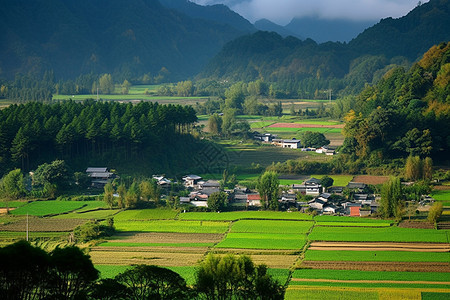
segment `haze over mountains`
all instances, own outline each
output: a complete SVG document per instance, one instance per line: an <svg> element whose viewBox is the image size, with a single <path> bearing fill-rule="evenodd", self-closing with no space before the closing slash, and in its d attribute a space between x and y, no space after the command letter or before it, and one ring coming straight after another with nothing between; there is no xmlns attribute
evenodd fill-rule
<svg viewBox="0 0 450 300"><path fill-rule="evenodd" d="M42 74L45 70L53 70L59 78L72 78L88 72L119 74L121 78L135 78L144 74L156 75L162 70L168 74L167 79L174 81L194 76L203 70L202 76L213 76L218 78L253 79L277 80L287 77L304 78L306 68L308 76L312 74L318 78L343 77L354 69L350 64L354 59L368 54L384 56L385 61L377 64L376 71L392 63L391 59L399 55L413 62L431 46L440 42L450 40L449 15L449 0L433 0L417 8L402 19L386 19L365 31L347 45L330 43L319 45L309 40L303 42L293 37L283 40L277 35L254 33L259 29L278 32L284 37L291 35L304 39L311 36L320 42L328 40L349 40L365 27L363 23L346 23L341 26L355 30L340 37L337 33L327 37L317 19L295 19L285 27L263 20L253 24L224 5L201 6L186 0L80 0L4 0L0 14L0 45L0 78L13 78L16 73ZM327 25L338 28L337 23L331 22ZM253 49L240 49L243 44ZM310 25L316 31L304 29ZM240 71L240 76L229 75ZM299 62L305 60L307 67ZM221 48L228 42L227 48ZM206 66L215 55L214 60Z"/></svg>

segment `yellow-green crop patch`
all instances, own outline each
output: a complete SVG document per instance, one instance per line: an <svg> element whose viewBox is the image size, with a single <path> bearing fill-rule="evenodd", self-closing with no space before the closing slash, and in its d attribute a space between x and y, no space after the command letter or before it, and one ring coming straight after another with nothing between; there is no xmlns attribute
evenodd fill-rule
<svg viewBox="0 0 450 300"><path fill-rule="evenodd" d="M333 185L334 186L345 186L352 180L354 176L352 175L328 175L334 180ZM320 175L314 174L316 175L309 175L312 177L319 179L323 178L326 175Z"/></svg>
<svg viewBox="0 0 450 300"><path fill-rule="evenodd" d="M157 208L155 209L140 209L142 210L134 209L126 210L121 212L114 217L115 221L138 220L144 220L169 219L173 219L177 216L178 212L177 210L165 209L161 209Z"/></svg>
<svg viewBox="0 0 450 300"><path fill-rule="evenodd" d="M115 219L115 226L116 230L121 231L129 231L152 232L168 232L191 233L224 233L228 230L229 222L196 221L189 221L167 220L160 220L138 221L134 220L124 221Z"/></svg>
<svg viewBox="0 0 450 300"><path fill-rule="evenodd" d="M248 249L280 249L292 250L296 249L300 250L305 245L306 241L306 236L303 234L285 234L263 233L229 233L223 241L216 245L217 248L225 248Z"/></svg>
<svg viewBox="0 0 450 300"><path fill-rule="evenodd" d="M450 230L419 229L411 228L401 228L396 226L379 228L359 227L329 227L315 226L308 238L313 241L358 241L362 242L366 241L393 242L423 242L448 243L447 236Z"/></svg>
<svg viewBox="0 0 450 300"><path fill-rule="evenodd" d="M121 242L105 242L100 244L97 246L112 247L209 247L214 246L214 243L141 243Z"/></svg>
<svg viewBox="0 0 450 300"><path fill-rule="evenodd" d="M319 288L312 289L296 287L294 288L290 287L286 290L285 297L286 300L320 300L324 299L331 300L340 300L344 299L349 300L358 300L362 299L369 300L378 300L379 298L378 293L374 291L365 291L362 289L361 291L351 290L337 290L324 288L318 289Z"/></svg>
<svg viewBox="0 0 450 300"><path fill-rule="evenodd" d="M305 254L305 260L312 261L368 261L391 262L446 262L450 261L450 253L446 252L409 252L387 251L345 251L331 250L327 251L315 250L308 250Z"/></svg>
<svg viewBox="0 0 450 300"><path fill-rule="evenodd" d="M209 213L201 212L180 213L178 216L179 219L184 220L198 220L221 221L230 221L246 219L261 219L294 220L313 220L311 215L295 212L287 212L265 211L237 211L235 212Z"/></svg>

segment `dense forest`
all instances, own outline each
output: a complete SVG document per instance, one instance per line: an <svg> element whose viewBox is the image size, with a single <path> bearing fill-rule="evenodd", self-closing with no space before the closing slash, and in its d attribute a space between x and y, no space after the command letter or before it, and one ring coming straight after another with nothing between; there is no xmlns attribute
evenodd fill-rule
<svg viewBox="0 0 450 300"><path fill-rule="evenodd" d="M450 43L443 43L427 51L422 59L409 70L399 67L393 69L384 76L376 86L367 86L351 105L352 109L345 117L346 124L344 130L346 138L341 152L352 154L357 158L376 161L381 161L385 158L405 157L409 155L414 156L439 158L447 160L450 147Z"/></svg>
<svg viewBox="0 0 450 300"><path fill-rule="evenodd" d="M431 0L430 2L418 6L407 15L398 19L387 18L365 31L349 43L329 43L318 44L314 41L309 39L302 41L292 37L283 38L276 33L259 32L238 38L226 44L219 54L212 60L199 76L199 78L210 78L219 80L242 81L253 81L259 79L275 84L278 91L288 97L297 98L313 98L318 91L332 89L335 94L347 95L359 93L365 85L375 83L388 71L398 65L408 67L433 45L450 40L450 2L445 0Z"/></svg>
<svg viewBox="0 0 450 300"><path fill-rule="evenodd" d="M90 164L103 165L113 168L120 167L128 169L135 168L135 173L145 173L161 171L171 172L188 167L192 161L186 159L187 154L190 158L200 144L190 133L193 123L197 120L194 109L190 106L170 105L161 105L145 102L134 105L115 102L98 102L88 100L82 103L68 102L47 105L36 102L18 105L12 105L0 111L0 149L1 173L18 166L25 171L32 169L41 163L51 161L57 158L66 160L70 166L76 165L81 170ZM177 150L182 144L184 151Z"/></svg>

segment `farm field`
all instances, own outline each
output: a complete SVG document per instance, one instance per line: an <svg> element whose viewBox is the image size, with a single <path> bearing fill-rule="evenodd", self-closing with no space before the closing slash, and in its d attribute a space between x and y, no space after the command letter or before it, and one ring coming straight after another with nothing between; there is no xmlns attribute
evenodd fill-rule
<svg viewBox="0 0 450 300"><path fill-rule="evenodd" d="M34 201L20 207L10 212L14 215L25 215L27 214L35 216L43 216L54 215L76 211L84 211L104 207L104 203L100 201L68 201L49 200L45 201Z"/></svg>
<svg viewBox="0 0 450 300"><path fill-rule="evenodd" d="M179 219L184 220L192 220L225 221L231 221L243 219L272 219L295 220L312 220L312 216L308 214L296 213L283 212L271 211L237 211L235 212L223 212L219 213L209 212L196 212L180 213L178 216Z"/></svg>
<svg viewBox="0 0 450 300"><path fill-rule="evenodd" d="M169 209L111 210L102 207L102 202L90 201L59 201L59 215L51 217L30 217L30 239L42 238L41 246L46 245L47 241L66 241L70 230L90 219L101 220L113 215L117 233L91 246L89 253L94 264L101 272L102 278L113 277L133 264L153 264L170 268L185 278L189 284L194 282L195 266L209 253L224 255L231 253L249 255L255 264L267 264L270 273L283 284L289 279L286 299L340 299L364 298L387 299L409 296L419 299L424 291L430 297L450 291L450 251L448 240L449 230L398 228L391 220L330 216L316 216L295 212L257 211L239 211L215 213L199 212L181 212ZM0 244L4 244L25 237L26 218L22 214L0 217ZM49 209L54 209L55 201L38 201L39 205L47 204ZM76 202L78 208L68 207L64 203ZM254 178L258 174L247 174L244 179ZM43 206L37 212L47 211ZM74 212L67 213L70 208Z"/></svg>
<svg viewBox="0 0 450 300"><path fill-rule="evenodd" d="M431 197L438 201L442 201L444 206L450 206L450 189L446 190L436 190L431 193Z"/></svg>
<svg viewBox="0 0 450 300"><path fill-rule="evenodd" d="M425 242L448 243L448 238L449 230L420 229L404 228L395 227L377 228L339 227L315 227L309 236L309 239L313 241L340 241L381 242L391 241L392 242Z"/></svg>

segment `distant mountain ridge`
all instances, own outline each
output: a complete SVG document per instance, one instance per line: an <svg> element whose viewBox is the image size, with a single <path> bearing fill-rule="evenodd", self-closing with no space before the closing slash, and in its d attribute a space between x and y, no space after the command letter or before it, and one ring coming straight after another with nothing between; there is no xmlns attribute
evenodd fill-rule
<svg viewBox="0 0 450 300"><path fill-rule="evenodd" d="M225 24L233 27L239 30L244 31L251 32L256 31L255 27L246 19L237 13L233 11L225 5L219 4L202 6L188 0L159 0L162 5L168 8L173 9L183 13L193 18L198 18L211 21L222 24Z"/></svg>
<svg viewBox="0 0 450 300"><path fill-rule="evenodd" d="M3 0L0 12L0 78L13 78L16 73L40 74L46 70L52 69L58 77L68 78L91 72L98 73L119 73L129 78L140 74L149 73L155 74L164 67L170 72L172 80L182 79L197 73L221 48L225 43L249 31L225 24L192 17L165 7L155 0Z"/></svg>
<svg viewBox="0 0 450 300"><path fill-rule="evenodd" d="M260 19L254 23L254 25L258 30L263 31L275 32L282 36L283 37L292 36L296 37L300 39L304 39L302 36L295 33L285 28L285 27L272 22L270 20L264 19Z"/></svg>
<svg viewBox="0 0 450 300"><path fill-rule="evenodd" d="M241 37L226 44L222 50L208 65L199 76L201 78L210 77L222 80L249 81L260 79L270 82L277 83L282 93L287 93L295 97L311 97L317 91L329 89L336 91L347 90L347 93L359 92L366 83L373 83L396 64L406 66L419 58L431 47L442 42L450 41L450 0L432 0L427 3L417 7L404 17L397 19L384 19L377 24L367 29L348 44L330 42L318 44L312 40L301 41L293 37L282 38L279 34L261 32Z"/></svg>

